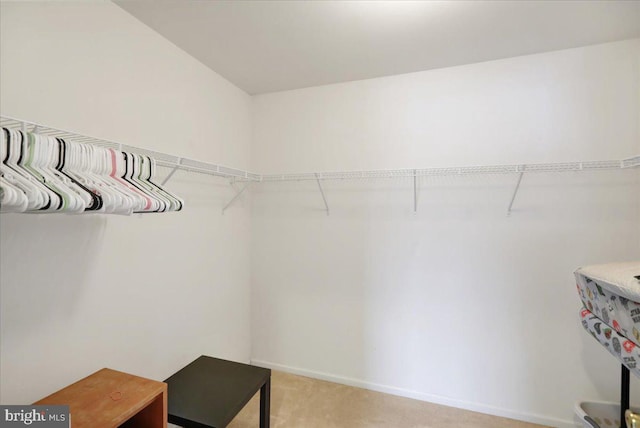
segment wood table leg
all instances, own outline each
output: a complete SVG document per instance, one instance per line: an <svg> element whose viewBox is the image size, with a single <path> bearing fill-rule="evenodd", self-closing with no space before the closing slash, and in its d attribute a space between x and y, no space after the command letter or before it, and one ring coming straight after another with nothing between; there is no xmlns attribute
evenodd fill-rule
<svg viewBox="0 0 640 428"><path fill-rule="evenodd" d="M270 424L270 385L271 381L270 376L262 387L261 386L260 393L260 428L269 428Z"/></svg>

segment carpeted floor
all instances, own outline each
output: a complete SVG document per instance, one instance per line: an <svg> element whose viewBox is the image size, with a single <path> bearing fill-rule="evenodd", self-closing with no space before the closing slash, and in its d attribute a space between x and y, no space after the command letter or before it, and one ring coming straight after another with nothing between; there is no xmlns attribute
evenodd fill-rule
<svg viewBox="0 0 640 428"><path fill-rule="evenodd" d="M542 427L537 425L458 409L324 381L273 371L272 376L271 403L271 428L367 428L371 427L400 428L535 428ZM259 392L230 424L228 428L257 428L259 424Z"/></svg>

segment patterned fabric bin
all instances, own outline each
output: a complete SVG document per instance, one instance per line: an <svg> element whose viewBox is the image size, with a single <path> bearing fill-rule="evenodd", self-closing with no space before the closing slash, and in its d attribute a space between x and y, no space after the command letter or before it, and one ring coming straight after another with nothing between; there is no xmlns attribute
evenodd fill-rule
<svg viewBox="0 0 640 428"><path fill-rule="evenodd" d="M636 344L620 334L606 324L587 309L583 308L580 312L583 327L597 340L614 356L635 375L640 377L640 367L637 366L640 361L640 348Z"/></svg>
<svg viewBox="0 0 640 428"><path fill-rule="evenodd" d="M627 338L640 345L640 303L628 299L622 296L615 294L604 288L597 282L585 276L576 275L578 293L585 307L602 321Z"/></svg>

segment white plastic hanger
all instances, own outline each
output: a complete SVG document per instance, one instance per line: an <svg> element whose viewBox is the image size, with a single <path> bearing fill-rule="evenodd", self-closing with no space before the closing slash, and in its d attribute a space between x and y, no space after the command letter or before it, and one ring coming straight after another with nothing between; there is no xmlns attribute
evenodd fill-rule
<svg viewBox="0 0 640 428"><path fill-rule="evenodd" d="M52 196L57 199L56 195L28 171L22 167L21 163L28 155L26 137L21 131L13 130L3 130L2 138L6 138L7 144L6 146L8 153L3 164L4 177L11 180L13 183L27 194L29 200L28 211L38 211L48 209L55 201L51 200Z"/></svg>
<svg viewBox="0 0 640 428"><path fill-rule="evenodd" d="M148 157L85 144L80 144L32 132L27 133L3 128L0 144L0 211L5 212L36 212L40 213L55 212L77 213L94 212L128 214L135 212L163 212L181 210L184 202L152 181L156 161Z"/></svg>

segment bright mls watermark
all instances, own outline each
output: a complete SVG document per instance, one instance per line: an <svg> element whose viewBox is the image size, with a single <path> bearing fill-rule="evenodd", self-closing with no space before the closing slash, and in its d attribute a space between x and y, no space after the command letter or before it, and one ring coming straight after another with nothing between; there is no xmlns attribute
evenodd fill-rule
<svg viewBox="0 0 640 428"><path fill-rule="evenodd" d="M35 428L70 428L70 419L69 406L61 405L29 405L25 406L15 405L0 405L0 428L34 427Z"/></svg>

